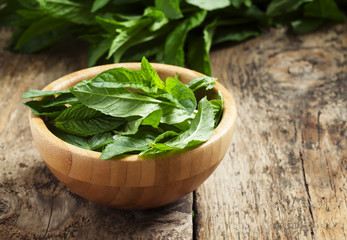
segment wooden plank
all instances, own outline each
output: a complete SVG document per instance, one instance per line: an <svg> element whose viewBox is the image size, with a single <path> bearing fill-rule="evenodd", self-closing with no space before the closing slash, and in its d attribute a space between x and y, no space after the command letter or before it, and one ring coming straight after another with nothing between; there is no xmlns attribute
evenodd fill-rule
<svg viewBox="0 0 347 240"><path fill-rule="evenodd" d="M347 217L346 130L347 100L346 95L347 71L347 24L330 27L308 35L295 37L286 35L285 30L272 30L260 37L228 49L220 49L212 52L212 62L214 75L233 92L237 102L239 117L237 127L229 153L213 175L196 192L194 206L196 239L347 239Z"/></svg>
<svg viewBox="0 0 347 240"><path fill-rule="evenodd" d="M149 239L192 239L192 194L170 205L156 209L141 211L122 211L103 207L83 199L72 193L51 174L41 159L33 143L28 124L28 109L22 104L21 94L29 89L40 89L57 78L86 66L86 46L76 41L62 43L41 53L31 55L10 53L2 49L9 41L12 31L8 29L0 29L0 135L0 239L4 240L11 239Z"/></svg>

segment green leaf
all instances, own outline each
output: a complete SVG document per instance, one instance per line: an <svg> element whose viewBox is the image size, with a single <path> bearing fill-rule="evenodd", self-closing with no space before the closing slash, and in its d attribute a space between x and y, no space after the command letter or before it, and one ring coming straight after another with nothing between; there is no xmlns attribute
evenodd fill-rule
<svg viewBox="0 0 347 240"><path fill-rule="evenodd" d="M96 150L114 141L113 136L110 132L105 132L107 133L102 133L94 135L89 139L88 140L88 144L91 150Z"/></svg>
<svg viewBox="0 0 347 240"><path fill-rule="evenodd" d="M152 29L152 24L147 27L142 29L132 38L121 46L113 56L113 61L116 62L120 62L120 61L124 62L123 58L125 54L130 52L129 50L136 46L136 50L133 49L138 57L132 60L136 62L140 61L143 56L151 57L152 56L147 54L148 51L153 52L153 48L156 49L155 53L160 53L157 55L162 55L162 50L165 40L161 40L160 38L165 38L171 28L165 28L158 31L152 32L151 27ZM143 46L142 44L148 44L149 41L150 43L149 49L147 46ZM159 42L159 44L153 43L155 42ZM153 19L150 20L153 21Z"/></svg>
<svg viewBox="0 0 347 240"><path fill-rule="evenodd" d="M144 16L152 18L154 21L150 27L149 28L152 32L156 31L160 29L164 26L169 22L169 19L165 16L164 12L160 11L160 10L153 7L147 7L144 12Z"/></svg>
<svg viewBox="0 0 347 240"><path fill-rule="evenodd" d="M187 85L187 87L189 87L192 91L196 91L197 89L204 88L207 90L212 89L215 85L217 79L213 77L203 76L192 79Z"/></svg>
<svg viewBox="0 0 347 240"><path fill-rule="evenodd" d="M163 12L164 12L165 16L170 19L178 19L183 17L182 13L179 6L179 0L155 0L155 4L156 8L157 8Z"/></svg>
<svg viewBox="0 0 347 240"><path fill-rule="evenodd" d="M58 29L60 29L67 28L70 24L62 20L61 21L57 21L57 20L51 17L45 17L30 25L21 35L17 41L16 46L15 44L15 49L18 50L26 43L30 40L35 39L35 38L45 34L49 33ZM52 39L56 40L54 34Z"/></svg>
<svg viewBox="0 0 347 240"><path fill-rule="evenodd" d="M157 92L158 89L165 89L165 85L163 81L160 78L158 74L154 68L153 68L145 57L143 57L141 63L141 68L142 76L146 83L150 83L151 88L148 90L152 90L150 91L146 91L149 92Z"/></svg>
<svg viewBox="0 0 347 240"><path fill-rule="evenodd" d="M113 157L127 153L139 153L149 148L149 143L153 142L155 138L155 135L150 131L142 130L144 131L140 131L136 134L131 136L119 136L111 143L106 146L102 152L101 159L109 159Z"/></svg>
<svg viewBox="0 0 347 240"><path fill-rule="evenodd" d="M128 41L131 39L136 37L137 33L138 33L143 29L147 27L151 24L152 20L153 19L145 18L137 21L132 26L125 29L118 29L117 31L118 33L114 39L109 50L107 58L109 58L114 54L115 54L118 49Z"/></svg>
<svg viewBox="0 0 347 240"><path fill-rule="evenodd" d="M345 17L344 16L339 9L334 0L313 0L315 1L309 3L304 6L304 16L308 17L312 17L319 18L327 19L339 22L343 22L345 21Z"/></svg>
<svg viewBox="0 0 347 240"><path fill-rule="evenodd" d="M216 128L220 121L222 116L223 110L223 97L220 91L218 93L218 99L214 99L209 101L212 107L215 118L214 116L214 127Z"/></svg>
<svg viewBox="0 0 347 240"><path fill-rule="evenodd" d="M33 114L41 116L55 117L61 113L66 107L65 106L61 106L47 107L44 105L48 103L44 101L37 101L33 100L35 101L29 101L23 104L29 107L33 113Z"/></svg>
<svg viewBox="0 0 347 240"><path fill-rule="evenodd" d="M94 78L90 80L84 82L83 84L89 84L97 88L130 88L138 90L141 90L146 93L156 93L160 89L165 89L165 85L156 72L149 63L146 58L143 58L141 64L141 70L131 70L124 68L115 68L107 70L99 74Z"/></svg>
<svg viewBox="0 0 347 240"><path fill-rule="evenodd" d="M22 95L22 98L25 99L33 98L44 97L48 96L59 95L63 93L70 93L70 91L68 90L52 91L48 91L38 90L30 89Z"/></svg>
<svg viewBox="0 0 347 240"><path fill-rule="evenodd" d="M252 5L252 0L234 0L230 1L231 4L232 5L236 8L240 8L242 5L243 4L247 7L249 8L252 7L253 3Z"/></svg>
<svg viewBox="0 0 347 240"><path fill-rule="evenodd" d="M171 94L178 102L182 108L186 110L188 114L192 114L196 107L196 99L194 94L192 90L180 81L178 79L169 77L166 80L166 88L167 92Z"/></svg>
<svg viewBox="0 0 347 240"><path fill-rule="evenodd" d="M216 33L213 37L213 44L218 44L231 41L235 41L238 42L243 41L249 38L258 36L260 35L260 31L258 27L246 25L246 26L240 25L242 26L233 27L227 26L229 27L220 27Z"/></svg>
<svg viewBox="0 0 347 240"><path fill-rule="evenodd" d="M94 0L94 1L91 11L92 13L97 11L98 10L102 8L112 0Z"/></svg>
<svg viewBox="0 0 347 240"><path fill-rule="evenodd" d="M206 10L210 11L223 8L230 6L231 2L236 1L234 0L212 0L214 1L208 0L186 0L186 2L190 4Z"/></svg>
<svg viewBox="0 0 347 240"><path fill-rule="evenodd" d="M195 35L191 34L188 43L188 50L187 57L189 66L193 69L199 72L203 73L207 75L212 75L211 68L209 54L212 43L213 36L217 26L217 18L214 21L207 25L205 27L202 34Z"/></svg>
<svg viewBox="0 0 347 240"><path fill-rule="evenodd" d="M10 26L14 27L12 26L15 24L17 24L18 20L22 18L21 17L18 13L18 9L22 8L23 7L21 3L17 1L6 0L2 0L1 2L0 0L0 27L5 26L5 27Z"/></svg>
<svg viewBox="0 0 347 240"><path fill-rule="evenodd" d="M115 130L114 132L121 135L131 135L137 133L138 130L141 124L144 119L144 117L134 116L130 117L123 118L127 121L126 122L122 128Z"/></svg>
<svg viewBox="0 0 347 240"><path fill-rule="evenodd" d="M88 84L96 88L130 88L138 90L141 90L145 92L153 92L157 91L150 86L153 84L142 77L142 72L139 70L131 70L124 68L113 68L115 69L110 69L103 72L98 75L94 78L83 83L82 85Z"/></svg>
<svg viewBox="0 0 347 240"><path fill-rule="evenodd" d="M155 128L157 128L160 122L162 114L162 110L161 109L157 109L159 110L154 111L151 113L145 118L143 120L141 123L143 125L149 125Z"/></svg>
<svg viewBox="0 0 347 240"><path fill-rule="evenodd" d="M164 52L164 59L167 64L171 64L180 66L184 66L184 46L187 35L189 31L195 28L201 24L204 20L206 16L207 12L203 10L194 13L193 15L186 19L177 26L168 36L165 43Z"/></svg>
<svg viewBox="0 0 347 240"><path fill-rule="evenodd" d="M305 3L311 2L314 0L272 0L270 4L267 7L266 13L267 15L272 17L277 16L279 16L285 13L289 13L295 11Z"/></svg>
<svg viewBox="0 0 347 240"><path fill-rule="evenodd" d="M42 102L45 102L44 107L50 107L66 105L67 104L72 105L80 102L79 101L74 95L73 95L69 92L67 93L63 93L54 98L50 99L46 99Z"/></svg>
<svg viewBox="0 0 347 240"><path fill-rule="evenodd" d="M90 2L81 2L66 0L36 0L40 5L41 10L51 17L55 18L60 20L55 22L58 22L64 20L75 24L88 25L94 24L94 15L90 13L91 6Z"/></svg>
<svg viewBox="0 0 347 240"><path fill-rule="evenodd" d="M190 114L188 114L186 110L177 108L172 106L164 105L166 106L161 106L163 112L162 117L160 121L161 123L172 124L176 124L181 123L187 120L187 119L191 119L194 118L195 114L194 113Z"/></svg>
<svg viewBox="0 0 347 240"><path fill-rule="evenodd" d="M141 151L139 155L145 158L147 157L148 158L152 157L155 155L162 154L167 152L176 150L180 150L181 149L176 147L165 145L167 144L162 143L158 143L156 144L150 144L151 148L148 148L142 151Z"/></svg>
<svg viewBox="0 0 347 240"><path fill-rule="evenodd" d="M207 141L210 137L214 129L214 117L213 110L211 105L206 98L201 99L198 106L198 112L193 120L192 120L190 128L175 138L168 141L165 144L172 147L183 149L183 148L192 147Z"/></svg>
<svg viewBox="0 0 347 240"><path fill-rule="evenodd" d="M113 0L112 4L113 2L113 6L114 5L118 7L122 5L130 5L131 7L132 8L133 8L137 5L133 3L138 3L142 1L143 0Z"/></svg>
<svg viewBox="0 0 347 240"><path fill-rule="evenodd" d="M192 120L190 128L177 136L173 138L174 133L165 133L157 137L156 142L150 144L151 148L146 149L139 154L142 156L150 156L156 154L160 154L169 151L184 149L194 147L208 140L210 137L214 129L214 115L213 110L211 105L205 97L199 103L198 108L198 112L194 119ZM163 143L161 143L165 138L172 138L171 139Z"/></svg>
<svg viewBox="0 0 347 240"><path fill-rule="evenodd" d="M114 88L96 87L91 84L87 82L81 82L72 88L71 91L83 104L91 108L102 112L105 114L110 115L116 117L120 117L139 116L146 117L152 112L160 108L159 104L164 102L151 97L146 96L136 92L132 92L127 90L123 88Z"/></svg>
<svg viewBox="0 0 347 240"><path fill-rule="evenodd" d="M100 112L89 108L81 104L77 104L73 106L66 109L55 119L54 123L56 127L68 133L80 136L88 136L97 134L109 131L115 129L124 123L124 120L122 119L109 116L106 116Z"/></svg>
<svg viewBox="0 0 347 240"><path fill-rule="evenodd" d="M144 56L149 57L147 58L154 57L155 62L162 62L163 57L162 57L164 49L163 43L165 42L165 37L163 36L158 36L153 39L147 40L149 41L144 41L138 44L129 47L122 57L121 60L123 62L135 62L142 58Z"/></svg>
<svg viewBox="0 0 347 240"><path fill-rule="evenodd" d="M172 139L173 138L179 135L180 134L174 131L167 131L159 135L155 138L154 143L162 143Z"/></svg>
<svg viewBox="0 0 347 240"><path fill-rule="evenodd" d="M92 44L90 51L88 55L88 66L90 67L95 65L99 59L107 53L111 45L112 41L112 39L105 39L101 40L97 43ZM88 36L83 39L88 40Z"/></svg>
<svg viewBox="0 0 347 240"><path fill-rule="evenodd" d="M292 25L293 31L297 34L305 34L313 31L319 28L325 21L324 19L316 19L305 18L291 22L291 27Z"/></svg>
<svg viewBox="0 0 347 240"><path fill-rule="evenodd" d="M182 131L186 131L188 128L189 130L189 128L191 124L192 118L189 118L187 119L182 122L173 124L172 126L174 126L178 129Z"/></svg>
<svg viewBox="0 0 347 240"><path fill-rule="evenodd" d="M76 136L72 134L67 133L51 125L48 125L49 130L56 136L62 140L68 143L73 145L84 149L91 150L87 139L83 137Z"/></svg>
<svg viewBox="0 0 347 240"><path fill-rule="evenodd" d="M42 33L39 35L35 36L31 36L26 39L25 42L22 42L21 45L17 45L19 39L21 38L22 34L26 33L26 30L22 30L21 28L18 28L14 34L12 39L8 47L8 49L16 52L27 53L34 53L44 49L45 48L51 45L64 37L70 33L65 29L67 28L62 28L52 31Z"/></svg>
<svg viewBox="0 0 347 240"><path fill-rule="evenodd" d="M95 19L96 23L98 23L100 27L101 27L109 33L113 35L115 35L116 31L116 29L121 28L126 28L131 26L134 25L134 20L121 22L119 21L115 21L112 17L108 18L107 14L106 16L100 17L102 16L96 16Z"/></svg>

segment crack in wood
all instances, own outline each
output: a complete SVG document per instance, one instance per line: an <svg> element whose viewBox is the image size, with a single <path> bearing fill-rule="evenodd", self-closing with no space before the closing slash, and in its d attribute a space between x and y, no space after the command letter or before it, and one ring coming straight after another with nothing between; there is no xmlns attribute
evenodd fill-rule
<svg viewBox="0 0 347 240"><path fill-rule="evenodd" d="M47 236L48 232L51 222L53 210L54 200L54 192L56 187L55 185L52 191L51 198L51 204L50 213L46 229L45 233L43 237L45 238Z"/></svg>
<svg viewBox="0 0 347 240"><path fill-rule="evenodd" d="M318 137L318 147L320 154L321 152L321 132L320 123L320 119L321 111L318 111L317 118L317 126L316 126Z"/></svg>
<svg viewBox="0 0 347 240"><path fill-rule="evenodd" d="M304 138L305 137L301 136L301 150L300 148L299 153L301 164L302 172L305 188L306 194L307 192L308 202L308 208L312 222L310 225L311 238L314 239L315 239L314 230L314 219L313 215L312 206L311 201L312 203L311 196L309 190L309 186L306 177L306 173L305 168L303 155L304 143ZM297 131L296 128L295 131Z"/></svg>
<svg viewBox="0 0 347 240"><path fill-rule="evenodd" d="M198 239L197 234L198 236L198 228L199 230L198 223L198 218L197 195L196 191L193 191L193 197L192 212L193 216L192 217L192 223L193 234L192 238L193 240L197 240Z"/></svg>

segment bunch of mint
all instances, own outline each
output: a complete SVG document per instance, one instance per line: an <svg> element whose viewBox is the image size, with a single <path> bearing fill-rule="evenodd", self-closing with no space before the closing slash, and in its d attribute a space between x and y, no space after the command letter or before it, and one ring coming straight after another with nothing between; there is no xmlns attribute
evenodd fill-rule
<svg viewBox="0 0 347 240"><path fill-rule="evenodd" d="M346 0L197 0L0 0L0 26L14 26L16 30L9 48L14 51L30 53L36 52L69 35L73 35L90 43L88 66L109 62L121 62L140 61L143 55L152 61L188 67L211 76L209 53L211 46L227 42L239 42L260 35L265 27L272 26L276 27L289 26L296 33L300 34L313 31L328 21L343 22L345 18L343 12L346 8Z"/></svg>

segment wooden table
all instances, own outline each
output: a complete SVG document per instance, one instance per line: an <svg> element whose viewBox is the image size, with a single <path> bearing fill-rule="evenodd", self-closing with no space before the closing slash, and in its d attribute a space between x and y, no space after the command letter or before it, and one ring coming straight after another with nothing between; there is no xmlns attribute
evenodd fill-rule
<svg viewBox="0 0 347 240"><path fill-rule="evenodd" d="M327 27L315 33L303 36L289 36L284 29L271 29L262 36L232 47L215 49L211 55L214 76L232 92L238 105L239 118L230 151L212 176L192 194L172 204L157 209L141 211L121 211L97 205L73 194L58 181L45 166L33 144L28 125L28 109L21 104L21 94L28 89L39 89L57 78L86 66L86 46L75 40L67 41L38 54L31 55L11 53L3 50L11 35L10 29L0 29L0 228L0 239L209 239L347 239L347 156L346 148L347 128L347 24Z"/></svg>

